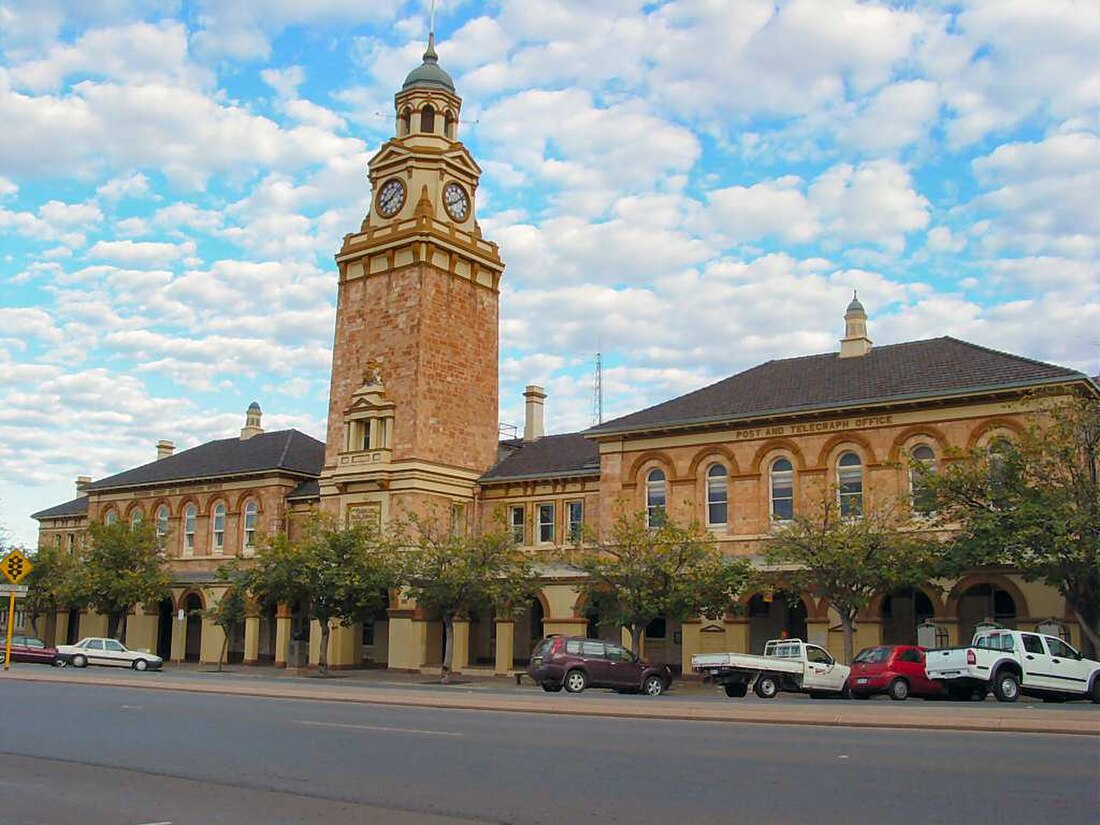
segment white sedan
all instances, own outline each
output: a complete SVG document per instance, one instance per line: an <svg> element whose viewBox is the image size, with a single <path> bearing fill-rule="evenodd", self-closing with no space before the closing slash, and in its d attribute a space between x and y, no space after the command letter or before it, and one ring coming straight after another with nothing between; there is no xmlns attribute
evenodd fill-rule
<svg viewBox="0 0 1100 825"><path fill-rule="evenodd" d="M161 657L142 651L133 651L128 649L118 641L112 638L88 637L73 645L59 645L56 650L59 664L71 663L74 667L82 668L88 665L99 665L127 667L140 671L151 669L159 669L163 663Z"/></svg>

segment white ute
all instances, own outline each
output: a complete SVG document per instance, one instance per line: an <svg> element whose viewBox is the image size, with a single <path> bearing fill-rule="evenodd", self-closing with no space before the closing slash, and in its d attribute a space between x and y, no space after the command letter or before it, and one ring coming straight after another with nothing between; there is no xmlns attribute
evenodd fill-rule
<svg viewBox="0 0 1100 825"><path fill-rule="evenodd" d="M766 642L763 656L737 653L698 654L692 655L692 671L704 675L704 681L723 685L727 696L733 698L745 697L751 684L757 696L761 698L773 698L781 691L809 693L811 697L843 694L846 690L850 668L837 662L824 648L796 639L777 639Z"/></svg>
<svg viewBox="0 0 1100 825"><path fill-rule="evenodd" d="M952 692L965 687L982 688L989 687L1000 702L1015 702L1021 693L1037 696L1050 701L1090 698L1094 703L1100 703L1100 662L1083 658L1080 653L1057 637L1015 630L998 629L978 632L969 646L926 651L926 674Z"/></svg>

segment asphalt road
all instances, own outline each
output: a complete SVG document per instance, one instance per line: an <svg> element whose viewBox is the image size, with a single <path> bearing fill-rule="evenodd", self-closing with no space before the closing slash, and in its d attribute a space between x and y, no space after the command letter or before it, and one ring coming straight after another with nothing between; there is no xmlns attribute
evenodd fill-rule
<svg viewBox="0 0 1100 825"><path fill-rule="evenodd" d="M721 724L405 708L8 681L0 685L0 823L11 825L104 825L355 822L438 825L463 822L524 823L847 823L862 820L908 823L1093 822L1100 816L1100 742L1094 737L872 730Z"/></svg>

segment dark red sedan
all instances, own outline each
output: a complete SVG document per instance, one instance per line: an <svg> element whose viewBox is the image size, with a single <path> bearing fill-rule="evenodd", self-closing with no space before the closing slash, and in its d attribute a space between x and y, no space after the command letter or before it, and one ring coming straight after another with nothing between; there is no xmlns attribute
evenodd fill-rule
<svg viewBox="0 0 1100 825"><path fill-rule="evenodd" d="M57 648L47 645L37 638L20 635L13 635L11 647L12 662L19 662L38 663L55 665L58 663ZM0 636L0 664L4 664L6 647L6 636Z"/></svg>
<svg viewBox="0 0 1100 825"><path fill-rule="evenodd" d="M848 685L853 699L868 699L871 695L885 693L893 700L902 701L910 696L931 697L941 697L946 694L942 687L928 678L925 669L925 649L914 645L884 645L862 649L853 660Z"/></svg>

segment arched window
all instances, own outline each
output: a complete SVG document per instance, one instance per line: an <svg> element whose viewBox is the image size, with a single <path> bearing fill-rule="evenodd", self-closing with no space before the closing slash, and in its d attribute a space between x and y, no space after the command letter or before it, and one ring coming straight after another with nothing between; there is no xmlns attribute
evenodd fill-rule
<svg viewBox="0 0 1100 825"><path fill-rule="evenodd" d="M214 508L212 512L212 553L219 554L224 551L225 522L226 508L224 503L219 502Z"/></svg>
<svg viewBox="0 0 1100 825"><path fill-rule="evenodd" d="M726 526L728 518L728 501L727 470L720 464L712 464L708 470L706 483L707 495L707 524L711 526Z"/></svg>
<svg viewBox="0 0 1100 825"><path fill-rule="evenodd" d="M195 546L195 531L196 525L197 509L194 504L188 504L184 511L183 524L183 549L186 554L193 554Z"/></svg>
<svg viewBox="0 0 1100 825"><path fill-rule="evenodd" d="M863 470L861 460L855 452L846 452L839 457L837 472L838 498L841 516L845 518L858 518L862 516L863 508Z"/></svg>
<svg viewBox="0 0 1100 825"><path fill-rule="evenodd" d="M420 131L427 133L434 133L435 110L430 104L425 106L421 111L421 126Z"/></svg>
<svg viewBox="0 0 1100 825"><path fill-rule="evenodd" d="M248 502L245 506L244 511L244 545L245 549L250 549L254 547L258 509L257 503L253 500Z"/></svg>
<svg viewBox="0 0 1100 825"><path fill-rule="evenodd" d="M924 473L932 473L936 472L935 452L928 444L920 444L913 447L910 453L910 462L909 477L911 506L914 513L927 514L933 511L934 498L926 480Z"/></svg>
<svg viewBox="0 0 1100 825"><path fill-rule="evenodd" d="M661 469L653 469L646 476L646 508L647 526L652 527L658 527L664 524L666 515L666 497L665 474Z"/></svg>
<svg viewBox="0 0 1100 825"><path fill-rule="evenodd" d="M156 511L155 515L156 525L156 534L158 538L162 540L166 537L168 532L169 512L169 508L165 505L161 505Z"/></svg>
<svg viewBox="0 0 1100 825"><path fill-rule="evenodd" d="M117 512L113 509L109 509L104 516L104 524L108 526L115 524L118 520L118 516Z"/></svg>
<svg viewBox="0 0 1100 825"><path fill-rule="evenodd" d="M131 530L141 524L143 520L143 513L141 509L137 508L131 512L130 519Z"/></svg>
<svg viewBox="0 0 1100 825"><path fill-rule="evenodd" d="M770 470L770 506L772 519L780 521L788 521L793 519L793 466L788 458L778 458L772 464Z"/></svg>

